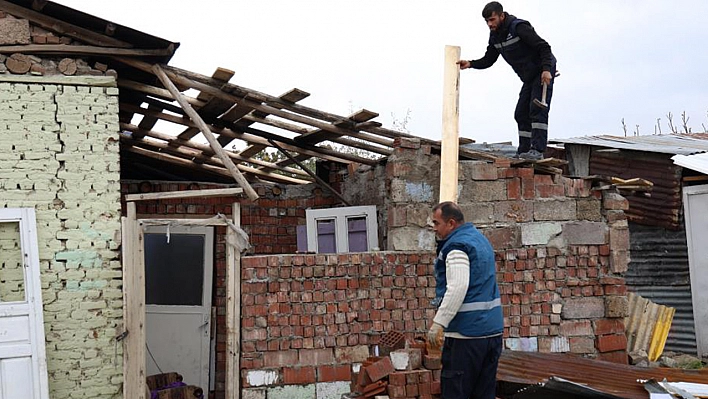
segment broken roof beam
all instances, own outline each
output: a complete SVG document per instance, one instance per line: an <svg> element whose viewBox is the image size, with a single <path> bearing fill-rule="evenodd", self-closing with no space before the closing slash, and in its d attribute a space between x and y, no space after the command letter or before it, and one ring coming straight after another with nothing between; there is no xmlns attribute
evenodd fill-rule
<svg viewBox="0 0 708 399"><path fill-rule="evenodd" d="M130 143L130 148L140 148L151 151L153 149L162 154L167 154L184 160L191 163L192 168L193 166L207 164L224 169L224 164L220 159L211 157L205 160L201 163L194 162L194 158L200 156L200 152L184 147L177 148L171 147L164 142L148 139ZM242 165L238 165L239 170L258 177L264 180L285 184L303 184L310 183L310 181L299 179L284 175L265 172L261 170ZM120 139L130 141L131 139L124 135Z"/></svg>
<svg viewBox="0 0 708 399"><path fill-rule="evenodd" d="M174 98L168 90L145 84L125 79L118 79L117 83L119 88L147 94L164 100L174 101ZM205 102L185 95L186 100L192 105L198 107L205 106Z"/></svg>
<svg viewBox="0 0 708 399"><path fill-rule="evenodd" d="M304 99L310 96L310 93L304 91L296 88L294 88L289 91L279 96L280 99L289 103L295 103ZM249 146L241 152L241 155L250 157L256 154L265 148L265 146ZM266 118L268 114L261 112L253 112L253 118L267 119ZM222 141L219 142L225 145ZM243 115L245 118L246 114Z"/></svg>
<svg viewBox="0 0 708 399"><path fill-rule="evenodd" d="M205 123L184 97L178 90L176 86L157 63L152 68L153 73L156 74L162 83L170 92L187 114L197 125L217 155L238 183L244 190L249 199L256 201L259 196L236 167L216 139L211 131L209 126Z"/></svg>
<svg viewBox="0 0 708 399"><path fill-rule="evenodd" d="M338 126L351 125L362 122L366 122L379 116L379 114L365 109L363 109L354 113L345 119L335 122L334 125ZM295 138L296 141L312 143L316 143L330 139L327 134L328 133L319 129Z"/></svg>
<svg viewBox="0 0 708 399"><path fill-rule="evenodd" d="M197 100L204 101L204 105L198 108L198 113L203 117L215 117L226 111L233 105L232 101L225 101L217 99L205 92L200 92L197 97ZM212 75L212 78L225 84L233 77L234 71L223 68L217 68ZM191 127L189 127L179 134L178 138L185 140L189 140L199 133L199 129Z"/></svg>
<svg viewBox="0 0 708 399"><path fill-rule="evenodd" d="M171 56L174 52L174 46L171 45L163 49L141 49L114 47L108 47L81 45L49 44L33 44L31 45L14 45L0 46L0 54L24 53L27 54L72 54L76 55L129 56L147 57L154 56Z"/></svg>
<svg viewBox="0 0 708 399"><path fill-rule="evenodd" d="M185 141L178 139L172 135L151 130L144 130L135 125L124 123L120 123L121 130L132 132L131 139L136 142L146 137L150 137L164 142L172 148L182 146L205 152L210 150L209 146L205 144L192 141ZM256 159L244 157L227 150L227 154L232 158L241 162L246 162L255 165L267 167L291 174L298 175L305 178L309 178L306 173L298 169L277 166L276 164ZM128 145L133 143L125 141Z"/></svg>
<svg viewBox="0 0 708 399"><path fill-rule="evenodd" d="M344 198L341 193L340 193L319 177L315 173L311 171L304 165L290 154L272 141L269 143L289 159L295 163L303 170L309 174L317 183L325 188L331 192L347 206L351 206L351 203Z"/></svg>
<svg viewBox="0 0 708 399"><path fill-rule="evenodd" d="M39 12L20 6L5 0L0 0L0 9L16 17L26 19L36 25L53 32L93 45L105 47L109 47L132 48L134 46L129 43L107 36L95 32L66 22L43 14Z"/></svg>
<svg viewBox="0 0 708 399"><path fill-rule="evenodd" d="M235 97L238 102L238 98L249 97L251 103L258 101L272 106L277 105L286 110L313 118L323 120L327 122L335 122L347 119L342 116L329 113L297 104L288 103L276 97L229 83L224 90L226 95L231 95ZM164 66L164 70L169 74L181 77L187 81L192 81L191 85L198 84L205 85L214 89L219 84L207 76L170 66ZM392 139L399 137L419 138L423 143L435 144L436 142L432 140L418 137L410 134L404 133L378 127L368 127L368 124L366 128L361 130ZM118 61L149 73L151 65L138 60L119 57L115 57ZM254 107L260 111L268 111ZM199 89L201 88L192 86L194 88Z"/></svg>
<svg viewBox="0 0 708 399"><path fill-rule="evenodd" d="M217 134L225 134L235 138L243 140L252 144L260 144L269 146L268 139L276 141L282 147L290 151L330 161L344 163L355 162L370 165L376 165L378 161L365 158L350 154L340 153L331 149L294 143L294 140L271 133L248 127L240 127L237 125L233 125L233 130L227 127L221 128L214 128L213 132ZM187 126L196 126L190 119L169 114L152 111L130 104L122 104L120 109L144 115L154 115L166 121Z"/></svg>

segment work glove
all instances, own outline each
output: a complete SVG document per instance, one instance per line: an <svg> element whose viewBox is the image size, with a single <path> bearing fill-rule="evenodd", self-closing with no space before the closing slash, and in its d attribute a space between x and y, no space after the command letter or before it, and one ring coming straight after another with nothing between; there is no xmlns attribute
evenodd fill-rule
<svg viewBox="0 0 708 399"><path fill-rule="evenodd" d="M428 333L427 338L430 345L436 348L440 348L442 346L444 338L444 327L437 323L433 322L433 323Z"/></svg>

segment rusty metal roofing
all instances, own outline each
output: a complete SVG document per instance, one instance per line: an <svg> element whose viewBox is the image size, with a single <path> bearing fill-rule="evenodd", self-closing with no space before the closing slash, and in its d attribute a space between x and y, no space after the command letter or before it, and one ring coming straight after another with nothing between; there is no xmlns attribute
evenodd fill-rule
<svg viewBox="0 0 708 399"><path fill-rule="evenodd" d="M678 154L671 158L675 164L685 168L693 170L704 174L708 174L708 153L699 153L701 154L685 155Z"/></svg>
<svg viewBox="0 0 708 399"><path fill-rule="evenodd" d="M704 384L708 383L708 370L686 370L666 368L643 368L589 359L569 354L551 354L523 352L504 351L500 360L497 376L497 380L521 384L536 384L547 381L552 377L560 377L576 383L583 384L600 391L629 399L646 399L650 396L641 384L637 380L655 379L660 381L665 378L670 382L692 382Z"/></svg>
<svg viewBox="0 0 708 399"><path fill-rule="evenodd" d="M708 134L702 133L672 134L639 136L623 137L606 135L556 139L549 140L550 143L561 144L569 144L586 145L610 148L636 151L688 155L705 152L708 151Z"/></svg>

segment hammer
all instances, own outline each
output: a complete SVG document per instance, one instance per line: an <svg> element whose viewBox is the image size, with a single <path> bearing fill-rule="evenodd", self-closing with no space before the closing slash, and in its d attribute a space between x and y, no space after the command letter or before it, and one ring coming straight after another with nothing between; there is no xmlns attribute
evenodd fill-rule
<svg viewBox="0 0 708 399"><path fill-rule="evenodd" d="M540 101L537 99L533 99L533 103L537 106L541 108L547 109L548 108L548 104L546 103L547 85L546 83L543 83L542 96L541 100Z"/></svg>

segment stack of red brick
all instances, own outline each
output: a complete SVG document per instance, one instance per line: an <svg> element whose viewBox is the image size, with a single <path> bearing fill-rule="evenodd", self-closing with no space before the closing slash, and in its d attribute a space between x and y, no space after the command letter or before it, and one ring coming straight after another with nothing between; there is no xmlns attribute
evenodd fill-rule
<svg viewBox="0 0 708 399"><path fill-rule="evenodd" d="M361 366L358 371L352 372L351 390L355 397L368 398L413 399L411 398L428 399L438 398L441 392L440 380L441 374L441 364L440 357L428 355L424 343L418 342L409 342L407 346L403 334L395 332L386 333L381 339L379 348L382 356L369 357Z"/></svg>

